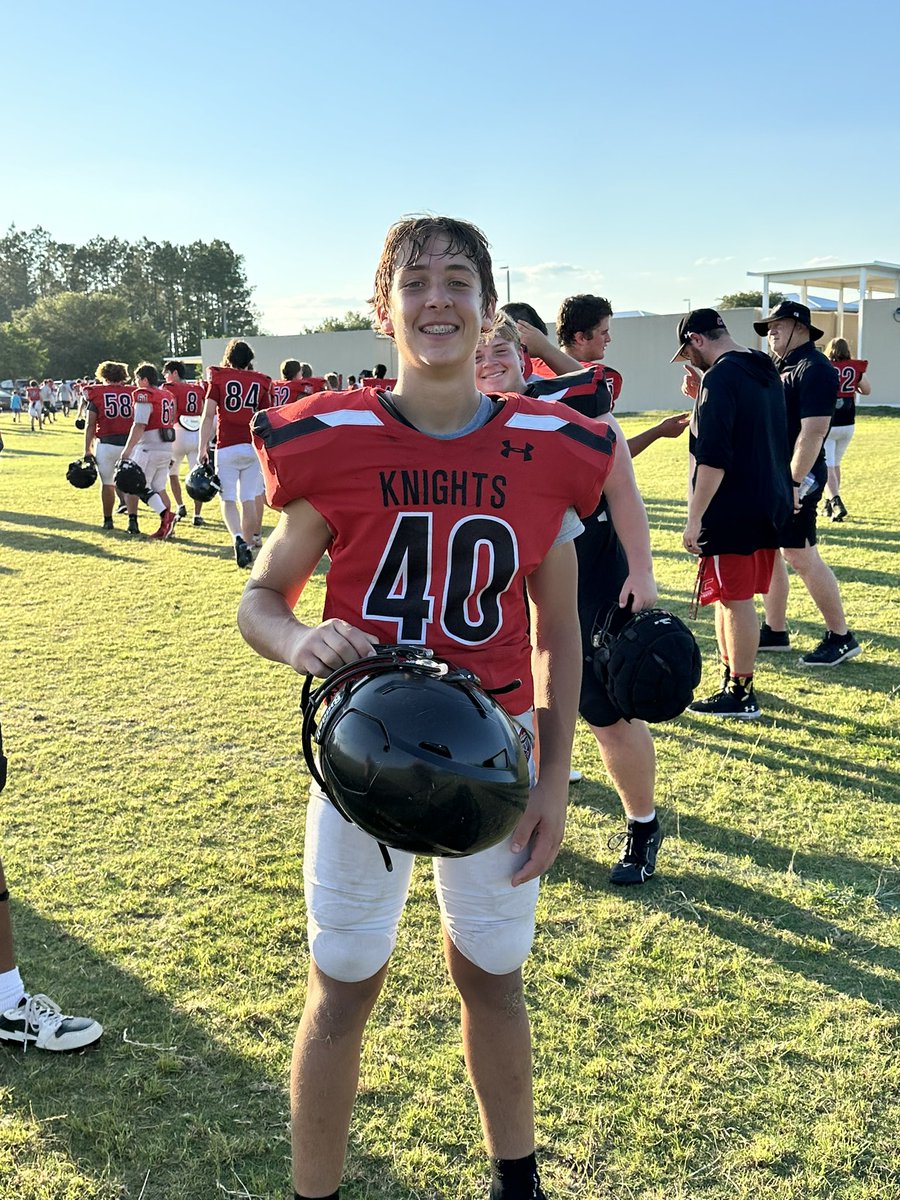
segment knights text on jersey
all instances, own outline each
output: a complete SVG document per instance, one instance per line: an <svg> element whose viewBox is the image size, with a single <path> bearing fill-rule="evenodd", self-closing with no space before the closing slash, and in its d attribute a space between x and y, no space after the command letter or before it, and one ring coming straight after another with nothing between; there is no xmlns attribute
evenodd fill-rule
<svg viewBox="0 0 900 1200"><path fill-rule="evenodd" d="M82 390L82 394L89 408L96 416L95 434L98 439L126 435L130 432L133 421L133 397L135 390L134 385L101 383L85 386Z"/></svg>
<svg viewBox="0 0 900 1200"><path fill-rule="evenodd" d="M257 415L253 423L254 440L263 466L268 502L277 509L302 496L333 529L324 618L340 617L385 641L428 646L441 657L472 669L490 689L521 681L521 687L499 698L512 713L524 712L533 704L529 638L520 582L540 565L554 543L565 511L572 506L582 515L593 511L613 461L616 439L606 424L587 420L564 405L513 395L500 398L495 415L483 427L457 439L439 440L418 432L392 413L371 388L327 394Z"/></svg>
<svg viewBox="0 0 900 1200"><path fill-rule="evenodd" d="M250 422L256 412L269 407L271 382L270 377L258 372L225 367L210 367L206 398L215 401L217 409L217 444L220 448L250 442Z"/></svg>

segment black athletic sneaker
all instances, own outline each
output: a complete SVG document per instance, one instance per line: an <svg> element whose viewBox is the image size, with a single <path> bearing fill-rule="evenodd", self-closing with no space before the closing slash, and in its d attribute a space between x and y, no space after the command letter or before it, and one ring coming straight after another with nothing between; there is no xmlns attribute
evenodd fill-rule
<svg viewBox="0 0 900 1200"><path fill-rule="evenodd" d="M130 535L139 535L140 531L136 515L135 517L130 517L128 522L127 533Z"/></svg>
<svg viewBox="0 0 900 1200"><path fill-rule="evenodd" d="M197 514L193 516L192 522L193 526L198 527L205 525L205 520L201 515Z"/></svg>
<svg viewBox="0 0 900 1200"><path fill-rule="evenodd" d="M686 710L699 715L729 719L750 720L757 719L762 715L752 685L748 693L737 694L730 688L724 689L720 692L705 699L692 702Z"/></svg>
<svg viewBox="0 0 900 1200"><path fill-rule="evenodd" d="M253 561L253 557L251 548L242 537L238 536L235 540L234 548L235 558L238 567L243 569L251 566Z"/></svg>
<svg viewBox="0 0 900 1200"><path fill-rule="evenodd" d="M608 845L611 850L623 846L622 855L611 871L609 879L612 884L623 886L642 884L651 878L655 871L657 856L664 836L658 825L648 833L647 826L639 822L629 821L625 832L618 833L609 838Z"/></svg>
<svg viewBox="0 0 900 1200"><path fill-rule="evenodd" d="M823 503L823 516L828 519L832 519L833 510L832 499L826 498Z"/></svg>
<svg viewBox="0 0 900 1200"><path fill-rule="evenodd" d="M108 517L103 519L102 530L110 530L114 529L114 523L112 517Z"/></svg>
<svg viewBox="0 0 900 1200"><path fill-rule="evenodd" d="M124 503L119 503L115 511L118 515L123 515L127 513L127 505Z"/></svg>
<svg viewBox="0 0 900 1200"><path fill-rule="evenodd" d="M760 630L759 652L787 652L791 649L788 631L774 631L763 621Z"/></svg>
<svg viewBox="0 0 900 1200"><path fill-rule="evenodd" d="M861 647L850 630L844 635L837 635L829 630L814 650L800 657L799 661L801 665L817 667L833 667L846 660L857 657L861 652Z"/></svg>
<svg viewBox="0 0 900 1200"><path fill-rule="evenodd" d="M187 510L185 504L181 504L177 507L176 514L176 519L181 520L187 516Z"/></svg>
<svg viewBox="0 0 900 1200"><path fill-rule="evenodd" d="M837 495L832 498L830 517L833 523L842 523L848 514L847 510L840 496Z"/></svg>

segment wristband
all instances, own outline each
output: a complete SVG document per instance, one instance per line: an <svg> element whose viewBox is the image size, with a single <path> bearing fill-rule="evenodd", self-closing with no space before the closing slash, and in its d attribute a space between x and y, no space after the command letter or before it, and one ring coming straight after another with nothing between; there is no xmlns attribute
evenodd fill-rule
<svg viewBox="0 0 900 1200"><path fill-rule="evenodd" d="M792 486L795 488L800 488L801 484L796 481L792 480Z"/></svg>

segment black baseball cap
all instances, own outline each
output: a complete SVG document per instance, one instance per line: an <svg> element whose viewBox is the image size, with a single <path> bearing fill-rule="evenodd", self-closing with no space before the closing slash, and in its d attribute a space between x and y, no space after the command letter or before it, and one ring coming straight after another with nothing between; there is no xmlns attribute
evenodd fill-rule
<svg viewBox="0 0 900 1200"><path fill-rule="evenodd" d="M769 324L777 320L786 319L794 319L808 328L813 342L823 337L823 331L812 325L810 311L807 306L793 301L783 301L766 317L762 320L754 323L753 327L756 333L761 336L767 336Z"/></svg>
<svg viewBox="0 0 900 1200"><path fill-rule="evenodd" d="M689 342L691 334L706 334L715 329L726 329L725 322L717 311L709 308L702 308L691 312L680 320L677 329L677 335L679 347L675 354L670 361L674 363L682 356L685 345Z"/></svg>

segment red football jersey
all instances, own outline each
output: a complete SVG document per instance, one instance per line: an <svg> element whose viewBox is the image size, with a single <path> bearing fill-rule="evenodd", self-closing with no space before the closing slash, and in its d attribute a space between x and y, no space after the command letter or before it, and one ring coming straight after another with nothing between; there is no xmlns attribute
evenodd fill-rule
<svg viewBox="0 0 900 1200"><path fill-rule="evenodd" d="M258 372L225 367L210 367L207 397L215 402L217 407L217 444L219 448L233 445L251 443L250 422L256 411L269 407L272 380L268 376Z"/></svg>
<svg viewBox="0 0 900 1200"><path fill-rule="evenodd" d="M174 395L164 387L156 388L135 388L133 399L135 405L140 403L149 404L152 409L144 432L149 432L173 427L175 423L177 403Z"/></svg>
<svg viewBox="0 0 900 1200"><path fill-rule="evenodd" d="M38 387L26 387L25 392L26 398L29 404L34 403L41 399L40 388Z"/></svg>
<svg viewBox="0 0 900 1200"><path fill-rule="evenodd" d="M494 416L481 428L454 440L435 439L410 427L368 387L347 392L331 392L259 415L253 422L254 441L263 466L268 503L277 509L303 496L333 528L323 619L341 618L377 636L380 642L425 645L440 657L471 669L488 689L520 681L521 686L497 698L512 713L522 713L532 706L531 649L521 581L539 566L554 543L569 506L585 516L595 509L613 460L616 439L606 423L586 419L564 405L514 395L500 396Z"/></svg>
<svg viewBox="0 0 900 1200"><path fill-rule="evenodd" d="M186 416L200 418L202 415L206 392L205 384L201 381L178 381L164 385L165 389L176 398L176 417Z"/></svg>
<svg viewBox="0 0 900 1200"><path fill-rule="evenodd" d="M623 383L623 377L616 369L608 366L601 362L593 361L582 361L582 366L592 368L603 367L612 400L613 406L620 395ZM526 359L526 368L530 360L531 368L530 372L526 370L525 375L527 381L532 373L539 375L543 378L551 379L557 377L557 372L553 371L541 358Z"/></svg>
<svg viewBox="0 0 900 1200"><path fill-rule="evenodd" d="M868 360L859 360L848 359L839 361L833 361L832 364L838 372L839 377L838 398L849 400L855 397L860 380L868 367Z"/></svg>
<svg viewBox="0 0 900 1200"><path fill-rule="evenodd" d="M101 383L82 387L82 394L90 410L96 414L95 434L98 439L113 436L127 435L130 431L133 421L133 396L136 389L131 385L118 383L114 384Z"/></svg>
<svg viewBox="0 0 900 1200"><path fill-rule="evenodd" d="M301 397L313 394L314 391L321 390L310 386L314 381L309 378L302 378L298 377L292 380L273 380L270 389L270 407L280 407L287 403L291 403Z"/></svg>

